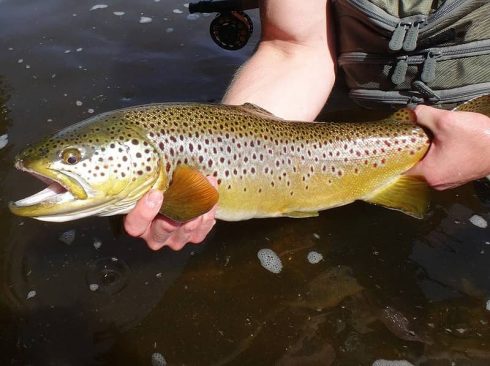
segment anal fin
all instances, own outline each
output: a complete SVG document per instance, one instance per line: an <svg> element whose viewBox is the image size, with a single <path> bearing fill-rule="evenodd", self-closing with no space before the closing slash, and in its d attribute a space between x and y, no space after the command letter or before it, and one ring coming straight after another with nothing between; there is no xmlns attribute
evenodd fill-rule
<svg viewBox="0 0 490 366"><path fill-rule="evenodd" d="M402 175L392 183L375 192L372 196L363 199L364 201L392 209L397 210L416 218L423 218L429 207L429 195L430 193L428 185L422 177L405 175Z"/></svg>

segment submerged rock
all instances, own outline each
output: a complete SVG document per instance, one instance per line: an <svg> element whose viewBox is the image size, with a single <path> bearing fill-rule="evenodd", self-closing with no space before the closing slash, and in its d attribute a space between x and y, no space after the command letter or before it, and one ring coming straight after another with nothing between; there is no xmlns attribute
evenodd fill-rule
<svg viewBox="0 0 490 366"><path fill-rule="evenodd" d="M350 268L346 266L336 266L323 272L311 281L308 286L308 290L303 300L302 300L292 305L318 310L328 309L333 308L340 304L343 300L360 292L364 289L363 288L354 277Z"/></svg>

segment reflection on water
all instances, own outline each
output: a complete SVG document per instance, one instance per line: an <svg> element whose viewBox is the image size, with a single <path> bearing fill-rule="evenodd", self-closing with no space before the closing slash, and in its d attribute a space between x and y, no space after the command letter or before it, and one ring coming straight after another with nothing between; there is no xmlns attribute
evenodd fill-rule
<svg viewBox="0 0 490 366"><path fill-rule="evenodd" d="M0 363L19 365L125 365L150 364L154 353L162 354L170 365L347 365L370 364L377 359L405 359L419 365L489 365L490 358L488 341L490 314L484 307L490 296L490 229L477 227L468 220L476 214L489 221L489 188L486 182L435 195L431 216L420 222L398 213L360 203L324 212L318 218L257 220L235 223L220 223L203 246L189 246L177 253L166 250L151 252L141 242L122 234L120 219L92 218L64 224L45 223L10 216L5 203L35 191L41 184L12 168L13 155L32 140L99 112L142 103L179 100L218 101L237 66L253 51L253 43L235 54L217 48L208 37L209 17L188 18L183 1L135 1L101 2L106 8L75 1L0 1L0 136L8 134L8 144L0 150L0 226L1 232ZM284 266L278 275L263 269L257 257L259 249L273 249ZM314 265L306 257L314 250L324 258ZM334 98L347 105L341 91ZM71 240L59 240L67 231Z"/></svg>

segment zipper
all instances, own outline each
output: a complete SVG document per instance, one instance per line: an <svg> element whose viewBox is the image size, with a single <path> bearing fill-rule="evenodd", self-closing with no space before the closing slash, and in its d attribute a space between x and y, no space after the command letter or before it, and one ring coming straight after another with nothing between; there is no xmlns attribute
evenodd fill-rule
<svg viewBox="0 0 490 366"><path fill-rule="evenodd" d="M396 57L373 54L369 54L360 52L355 52L343 54L339 57L338 62L339 66L355 63L365 63L386 65L395 64L391 78L393 84L398 85L404 82L407 70L410 65L416 65L423 64L420 76L421 81L428 83L432 82L435 78L436 74L436 65L437 61L482 55L490 53L490 40L482 40L460 45L451 46L440 48L431 48L422 50L415 55L405 55Z"/></svg>
<svg viewBox="0 0 490 366"><path fill-rule="evenodd" d="M416 49L417 43L419 36L444 20L444 17L452 12L465 2L470 0L456 0L447 2L434 13L428 16L422 15L418 15L402 18L396 17L388 13L371 3L361 0L346 0L345 2L350 5L359 12L374 20L376 24L385 30L391 33L391 37L388 46L391 51L398 51L402 49L405 51L412 51ZM431 28L425 28L430 23Z"/></svg>
<svg viewBox="0 0 490 366"><path fill-rule="evenodd" d="M470 0L453 0L452 2L450 1L446 1L437 11L432 14L428 16L427 21L432 26L436 25L440 22L442 18L456 9L462 4L469 1ZM421 33L425 32L427 30L421 30Z"/></svg>
<svg viewBox="0 0 490 366"><path fill-rule="evenodd" d="M436 58L441 61L449 59L471 56L476 56L486 54L490 52L490 39L486 40L481 40L459 45L444 47L434 47L418 51L417 54L400 56L397 57L359 52L352 52L341 54L338 59L338 65L341 66L348 64L365 62L377 64L385 64L397 62L402 59L406 60L411 65L422 64L426 59L428 54L431 53L431 57Z"/></svg>
<svg viewBox="0 0 490 366"><path fill-rule="evenodd" d="M354 89L349 92L351 98L361 101L368 101L392 104L417 104L425 102L431 102L439 104L459 103L482 95L490 92L490 82L472 85L471 85L450 89L434 91L430 90L435 96L434 98L426 97L421 93L412 91L385 91L362 89Z"/></svg>

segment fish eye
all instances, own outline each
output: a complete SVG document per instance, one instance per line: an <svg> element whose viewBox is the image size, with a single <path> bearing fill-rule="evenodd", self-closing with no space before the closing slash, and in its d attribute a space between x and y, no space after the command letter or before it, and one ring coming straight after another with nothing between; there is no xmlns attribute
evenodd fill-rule
<svg viewBox="0 0 490 366"><path fill-rule="evenodd" d="M74 148L68 148L61 153L61 157L64 163L71 165L77 164L81 159L81 153L78 149Z"/></svg>

